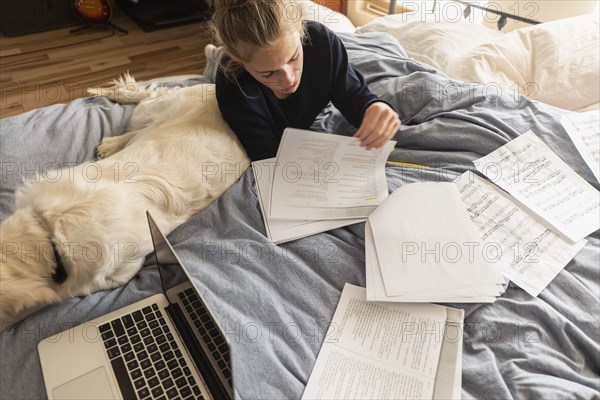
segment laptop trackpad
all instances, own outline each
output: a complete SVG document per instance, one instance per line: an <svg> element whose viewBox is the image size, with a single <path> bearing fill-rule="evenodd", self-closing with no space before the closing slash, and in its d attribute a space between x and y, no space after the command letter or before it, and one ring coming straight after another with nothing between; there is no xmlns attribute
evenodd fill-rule
<svg viewBox="0 0 600 400"><path fill-rule="evenodd" d="M115 399L116 397L113 393L104 367L100 367L96 369L55 388L52 392L55 399L68 400L70 399L75 400L108 399Z"/></svg>

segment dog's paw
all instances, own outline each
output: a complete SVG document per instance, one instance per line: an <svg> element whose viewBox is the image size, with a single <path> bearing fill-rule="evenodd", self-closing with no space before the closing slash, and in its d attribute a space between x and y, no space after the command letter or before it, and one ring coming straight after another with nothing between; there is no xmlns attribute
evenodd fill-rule
<svg viewBox="0 0 600 400"><path fill-rule="evenodd" d="M120 151L123 147L123 141L121 137L117 136L115 137L108 137L103 139L101 143L97 147L96 151L98 158L102 159L106 158Z"/></svg>

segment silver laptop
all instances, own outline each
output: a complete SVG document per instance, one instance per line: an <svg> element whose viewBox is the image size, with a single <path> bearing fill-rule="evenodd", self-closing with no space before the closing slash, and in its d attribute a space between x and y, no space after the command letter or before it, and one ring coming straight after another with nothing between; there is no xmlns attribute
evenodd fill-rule
<svg viewBox="0 0 600 400"><path fill-rule="evenodd" d="M38 348L47 394L50 399L211 399L233 398L230 346L228 339L165 236L161 232L148 212L148 220L158 266L163 292L46 339L38 344Z"/></svg>

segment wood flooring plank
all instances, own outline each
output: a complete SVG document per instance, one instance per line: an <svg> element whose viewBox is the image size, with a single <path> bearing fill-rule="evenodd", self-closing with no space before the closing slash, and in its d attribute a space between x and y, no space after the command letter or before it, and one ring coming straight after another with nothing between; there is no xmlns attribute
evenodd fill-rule
<svg viewBox="0 0 600 400"><path fill-rule="evenodd" d="M17 104L18 105L10 105L0 108L0 118L2 118L14 116L21 114L25 111L21 105Z"/></svg>
<svg viewBox="0 0 600 400"><path fill-rule="evenodd" d="M14 71L12 75L15 82L32 82L41 85L50 84L59 82L71 76L83 73L90 73L91 69L89 65L83 64L80 65L71 63L72 64L59 63L49 66L44 66L33 68L29 70L25 70Z"/></svg>
<svg viewBox="0 0 600 400"><path fill-rule="evenodd" d="M65 47L65 48L54 50L48 53L48 58L52 60L65 60L70 59L76 61L86 57L93 57L97 58L102 54L107 55L120 52L125 53L127 50L127 46L123 44L117 39L111 38L104 39L95 41L78 46Z"/></svg>
<svg viewBox="0 0 600 400"><path fill-rule="evenodd" d="M41 65L49 59L48 54L40 53L32 53L34 54L24 55L9 56L0 58L0 67L2 68L1 72L3 76L4 75L12 70L19 70L25 68L29 68L36 65Z"/></svg>
<svg viewBox="0 0 600 400"><path fill-rule="evenodd" d="M121 69L125 66L129 65L131 61L129 58L130 57L122 56L117 57L113 56L114 57L107 58L103 60L94 59L87 62L87 64L92 72L97 72L102 71L113 68L117 67Z"/></svg>

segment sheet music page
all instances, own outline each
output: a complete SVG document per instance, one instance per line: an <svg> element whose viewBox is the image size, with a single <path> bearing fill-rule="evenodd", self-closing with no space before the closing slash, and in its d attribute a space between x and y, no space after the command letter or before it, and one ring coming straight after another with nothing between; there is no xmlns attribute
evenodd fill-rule
<svg viewBox="0 0 600 400"><path fill-rule="evenodd" d="M534 297L538 295L556 276L585 244L585 239L573 245L530 216L528 212L513 201L511 197L491 183L470 172L465 172L454 183L458 188L472 221L479 227L483 242L492 249L494 261L500 265L505 276Z"/></svg>
<svg viewBox="0 0 600 400"><path fill-rule="evenodd" d="M576 173L530 130L490 154L475 161L475 167L492 182L509 193L518 201L540 217L556 231L575 243L597 230L600 226L600 193Z"/></svg>
<svg viewBox="0 0 600 400"><path fill-rule="evenodd" d="M267 235L273 242L278 244L337 228L366 221L363 219L319 220L295 220L273 219L269 218L270 202L270 194L272 182L275 172L276 158L271 158L252 162L252 167L255 178L257 193L266 230Z"/></svg>
<svg viewBox="0 0 600 400"><path fill-rule="evenodd" d="M365 301L365 288L346 284L329 329L314 366L302 397L304 399L405 399L432 398L444 336L447 314L446 307L429 304L379 304Z"/></svg>
<svg viewBox="0 0 600 400"><path fill-rule="evenodd" d="M396 142L390 140L383 148L368 150L360 147L360 141L356 138L297 129L287 128L284 132L276 158L277 165L272 187L270 217L282 219L329 219L365 217L389 195L385 173L385 163ZM347 212L343 209L355 210L362 207L366 208L364 213Z"/></svg>
<svg viewBox="0 0 600 400"><path fill-rule="evenodd" d="M598 181L600 181L600 110L594 110L589 112L568 114L564 116L561 121L566 131L584 160L595 176Z"/></svg>
<svg viewBox="0 0 600 400"><path fill-rule="evenodd" d="M439 183L426 182L407 184L396 189L387 200L370 215L368 220L372 229L376 252L387 296L422 294L435 298L444 294L461 296L465 293L475 296L497 296L496 284L503 283L504 279L495 265L486 260L481 249L481 236L477 227L471 220L466 211L457 188L450 182ZM492 288L491 294L487 288Z"/></svg>

